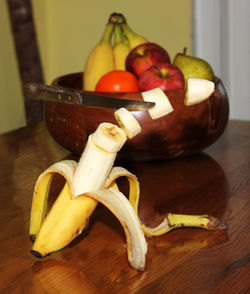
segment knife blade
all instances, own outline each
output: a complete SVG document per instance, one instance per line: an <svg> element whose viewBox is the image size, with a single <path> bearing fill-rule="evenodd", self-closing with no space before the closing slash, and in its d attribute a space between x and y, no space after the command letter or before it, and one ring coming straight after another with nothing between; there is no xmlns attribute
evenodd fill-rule
<svg viewBox="0 0 250 294"><path fill-rule="evenodd" d="M95 93L84 92L80 92L76 90L45 85L41 84L33 83L26 83L24 86L24 93L27 98L42 100L50 102L56 102L89 107L105 108L118 109L122 107L126 108L130 111L138 111L147 110L153 107L156 104L153 102L148 102L141 100L133 100L117 98L107 96L103 95L99 95Z"/></svg>

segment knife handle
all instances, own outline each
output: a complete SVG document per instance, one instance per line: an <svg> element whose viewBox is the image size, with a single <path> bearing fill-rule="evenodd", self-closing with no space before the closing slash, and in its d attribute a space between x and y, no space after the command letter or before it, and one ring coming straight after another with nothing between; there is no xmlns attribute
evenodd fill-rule
<svg viewBox="0 0 250 294"><path fill-rule="evenodd" d="M46 85L33 83L26 83L24 86L24 92L27 97L45 100L45 101L56 102L61 102L69 104L81 104L82 102L82 96L77 91L69 89L64 88L60 88Z"/></svg>

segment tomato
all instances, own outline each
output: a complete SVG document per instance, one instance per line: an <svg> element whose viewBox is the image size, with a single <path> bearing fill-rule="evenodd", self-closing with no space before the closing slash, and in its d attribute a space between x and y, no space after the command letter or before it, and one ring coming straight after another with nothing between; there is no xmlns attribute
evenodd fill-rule
<svg viewBox="0 0 250 294"><path fill-rule="evenodd" d="M114 70L110 72L109 72L100 78L99 82L98 82L96 87L96 91L101 92L137 92L139 91L138 82L137 78L130 72L123 70Z"/></svg>

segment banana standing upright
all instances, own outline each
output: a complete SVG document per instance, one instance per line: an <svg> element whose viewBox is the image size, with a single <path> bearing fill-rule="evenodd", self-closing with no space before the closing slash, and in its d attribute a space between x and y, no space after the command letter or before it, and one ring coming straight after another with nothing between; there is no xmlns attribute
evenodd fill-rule
<svg viewBox="0 0 250 294"><path fill-rule="evenodd" d="M93 49L87 59L84 70L83 79L83 89L87 91L95 91L96 85L101 77L108 72L113 70L113 50L111 42L112 35L114 27L114 24L108 23L106 26L103 36L101 40Z"/></svg>

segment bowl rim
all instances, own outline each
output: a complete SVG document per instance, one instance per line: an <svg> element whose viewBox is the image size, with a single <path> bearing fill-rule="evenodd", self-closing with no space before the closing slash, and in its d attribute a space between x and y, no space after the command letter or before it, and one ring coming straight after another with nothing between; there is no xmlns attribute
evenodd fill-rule
<svg viewBox="0 0 250 294"><path fill-rule="evenodd" d="M86 91L82 89L72 88L68 87L64 87L66 88L73 89L83 93L92 93L105 94L109 93L109 94L117 96L119 98L118 96L129 95L129 94L134 95L140 94L144 91L140 92L104 92L90 91ZM79 77L79 76L84 74L84 72L74 72L72 73L64 74L55 78L52 82L51 84L54 86L58 86L62 87L59 83L59 81L70 77ZM164 90L164 94L165 92L166 94L170 92L173 93L173 92L184 91L186 90L186 85L185 87L180 89ZM216 76L214 76L214 80L215 88L217 84L222 82L220 78Z"/></svg>

